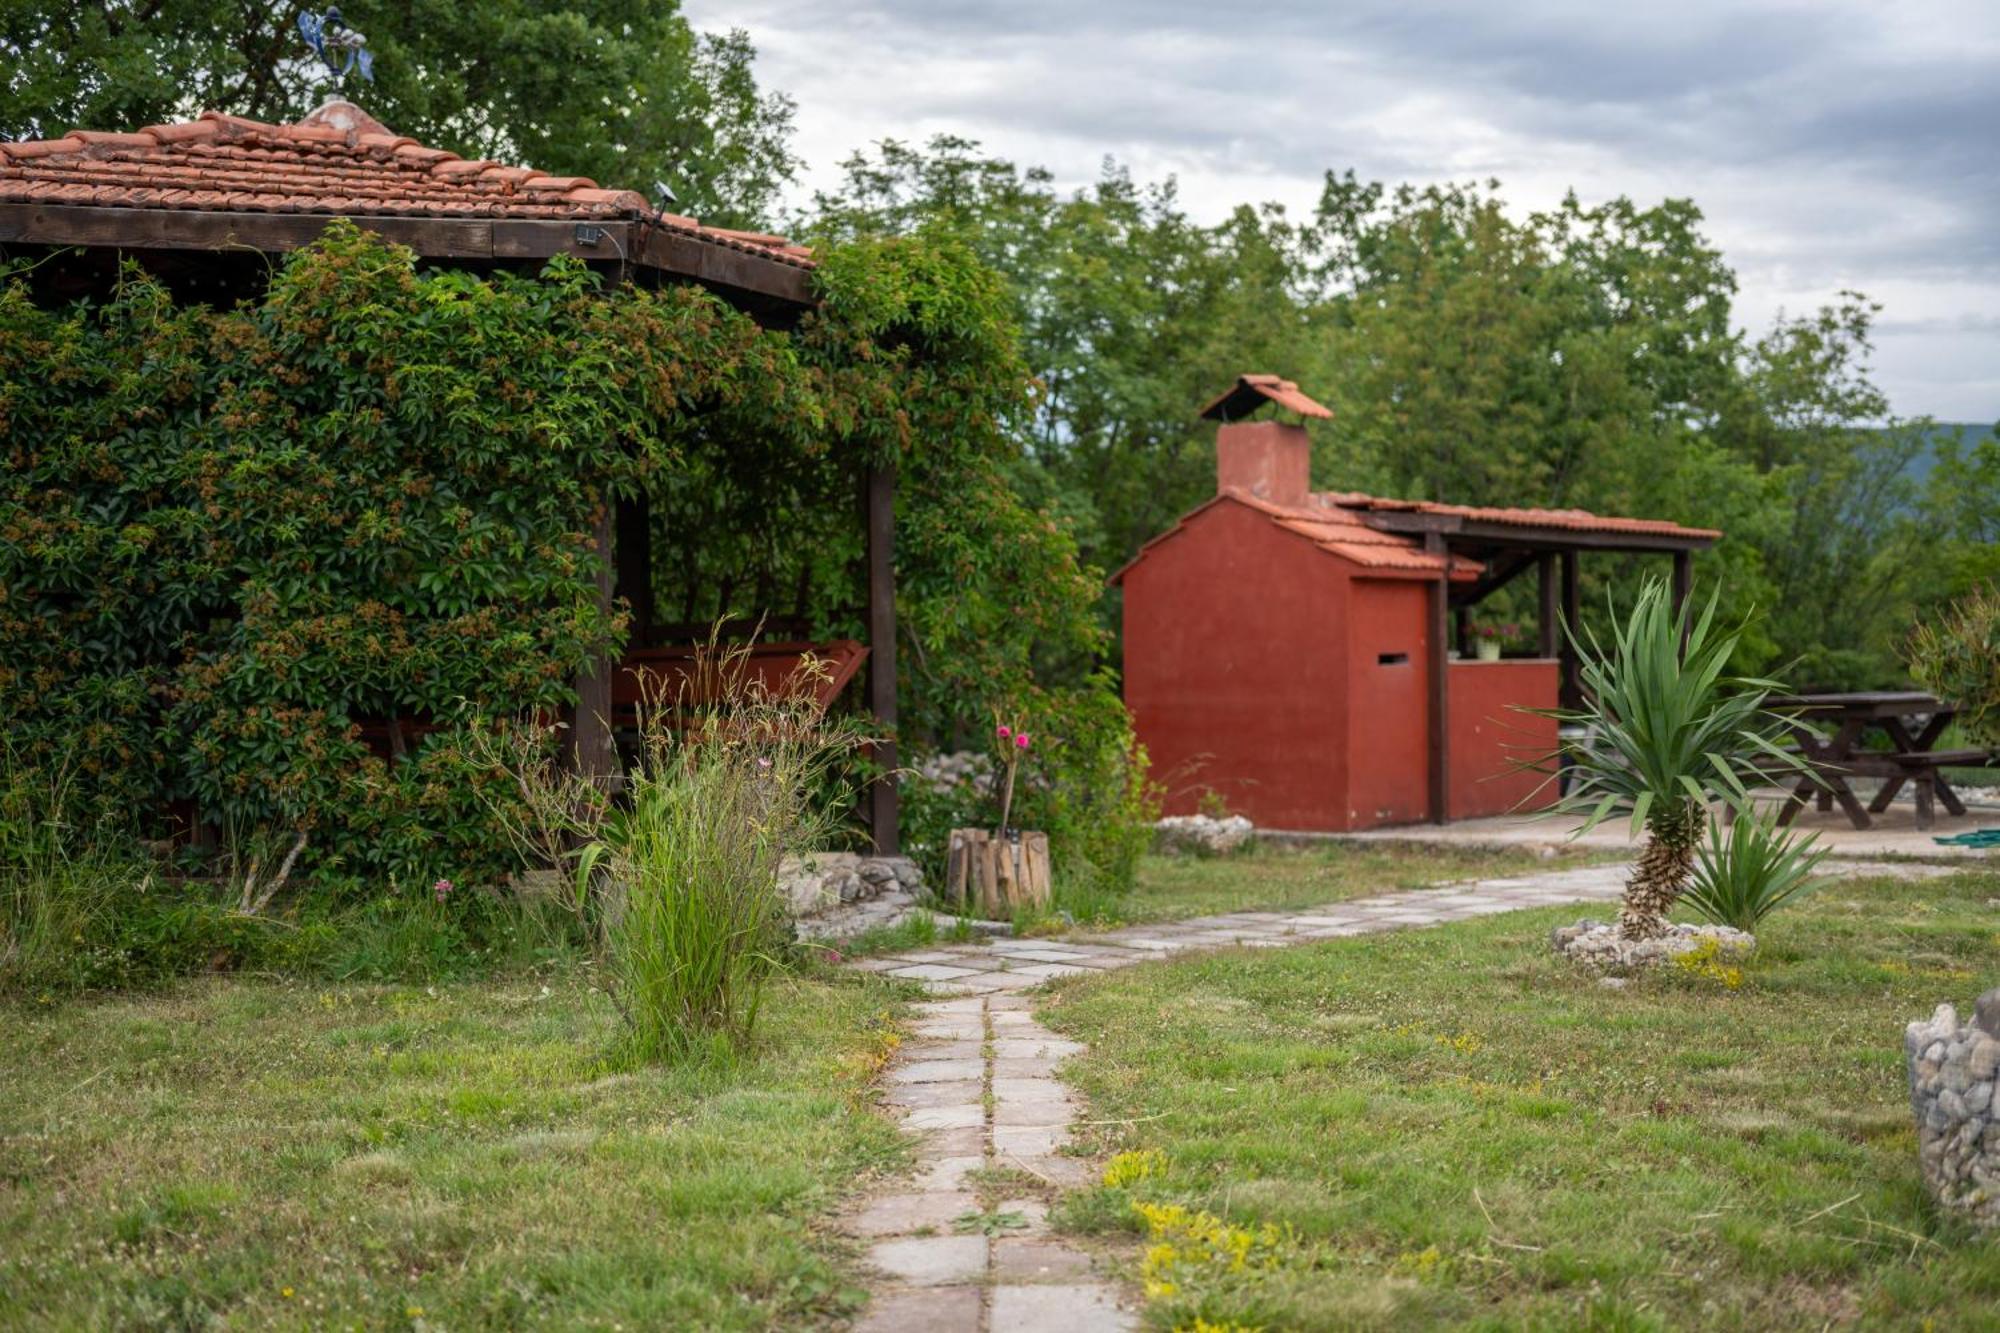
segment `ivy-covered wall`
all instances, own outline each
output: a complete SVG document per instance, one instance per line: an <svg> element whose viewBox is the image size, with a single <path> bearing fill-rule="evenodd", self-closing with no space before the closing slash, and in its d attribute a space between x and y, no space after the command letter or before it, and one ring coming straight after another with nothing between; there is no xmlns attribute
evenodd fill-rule
<svg viewBox="0 0 2000 1333"><path fill-rule="evenodd" d="M903 471L898 560L906 643L906 733L951 732L1036 694L1035 653L1094 654L1097 583L1061 527L1026 510L1005 482L1013 450L1005 426L1031 391L994 278L956 248L920 239L850 246L823 256L823 307L793 333L771 333L700 289L611 287L577 263L558 260L537 277L420 269L412 255L343 224L278 268L262 298L230 311L180 305L135 270L105 302L42 310L15 279L0 291L0 716L14 761L68 766L103 810L153 814L185 800L220 819L226 844L310 837L305 866L322 882L502 875L511 862L478 789L497 780L465 754L461 729L487 718L564 706L580 664L621 644L625 617L597 608L590 532L613 497L646 489L669 530L713 533L663 576L712 581L766 531L787 533L810 556L824 620L861 603L844 543L852 512L824 513L842 472L872 454ZM1060 700L1079 717L1103 781L1126 735L1115 697L1103 683ZM400 761L377 756L360 720L422 719ZM723 476L760 522L718 522Z"/></svg>

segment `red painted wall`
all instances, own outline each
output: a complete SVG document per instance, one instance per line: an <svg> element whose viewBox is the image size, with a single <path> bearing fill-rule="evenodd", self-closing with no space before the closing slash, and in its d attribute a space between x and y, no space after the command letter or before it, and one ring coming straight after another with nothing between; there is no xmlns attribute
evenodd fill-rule
<svg viewBox="0 0 2000 1333"><path fill-rule="evenodd" d="M1429 734L1427 581L1353 578L1350 582L1346 653L1349 665L1348 722L1351 774L1343 827L1353 829L1417 822L1429 818Z"/></svg>
<svg viewBox="0 0 2000 1333"><path fill-rule="evenodd" d="M1556 724L1553 719L1522 714L1514 706L1551 709L1558 705L1558 666L1553 660L1455 661L1449 664L1449 781L1450 817L1457 819L1503 814L1521 807L1543 781L1541 775L1509 771L1516 761L1545 754L1556 747ZM1535 801L1539 807L1554 795L1552 786Z"/></svg>
<svg viewBox="0 0 2000 1333"><path fill-rule="evenodd" d="M1193 515L1181 529L1152 546L1123 576L1125 696L1158 778L1169 787L1168 813L1193 813L1206 786L1261 827L1336 830L1347 807L1345 565L1241 504L1225 501Z"/></svg>

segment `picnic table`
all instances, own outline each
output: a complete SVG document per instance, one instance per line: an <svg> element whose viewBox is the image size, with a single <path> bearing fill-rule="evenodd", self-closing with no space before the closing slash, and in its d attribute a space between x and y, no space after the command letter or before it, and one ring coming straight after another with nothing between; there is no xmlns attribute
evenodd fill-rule
<svg viewBox="0 0 2000 1333"><path fill-rule="evenodd" d="M1813 772L1801 776L1778 821L1788 825L1811 798L1825 811L1838 802L1856 829L1870 828L1872 813L1882 813L1906 783L1915 787L1918 829L1929 829L1934 823L1936 802L1953 815L1964 815L1965 806L1940 771L1944 766L1984 766L1992 763L1992 753L1984 750L1941 751L1934 748L1958 710L1952 705L1921 691L1861 691L1772 698L1769 706L1790 716L1795 740ZM1855 775L1881 777L1881 789L1865 808L1847 780ZM1863 747L1875 732L1887 737L1888 749Z"/></svg>

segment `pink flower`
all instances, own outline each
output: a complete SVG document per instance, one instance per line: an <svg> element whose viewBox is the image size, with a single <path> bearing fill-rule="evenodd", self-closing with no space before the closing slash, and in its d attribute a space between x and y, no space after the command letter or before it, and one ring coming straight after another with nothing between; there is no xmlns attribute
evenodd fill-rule
<svg viewBox="0 0 2000 1333"><path fill-rule="evenodd" d="M1026 733L1020 733L1014 739L1018 748L1024 751L1028 749L1030 745L1030 736Z"/></svg>
<svg viewBox="0 0 2000 1333"><path fill-rule="evenodd" d="M1003 742L1011 738L1012 732L1010 728L1006 725L1002 724L996 728L996 737Z"/></svg>
<svg viewBox="0 0 2000 1333"><path fill-rule="evenodd" d="M454 886L450 880L445 878L441 878L432 886L436 902L443 903L453 890Z"/></svg>

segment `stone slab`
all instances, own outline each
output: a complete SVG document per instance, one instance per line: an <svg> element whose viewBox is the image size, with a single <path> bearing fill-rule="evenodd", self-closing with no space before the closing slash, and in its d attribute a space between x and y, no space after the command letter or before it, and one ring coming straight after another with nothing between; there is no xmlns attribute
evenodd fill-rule
<svg viewBox="0 0 2000 1333"><path fill-rule="evenodd" d="M988 1244L986 1236L975 1234L908 1238L883 1241L871 1246L867 1253L867 1263L901 1282L917 1286L938 1286L983 1281L988 1259Z"/></svg>
<svg viewBox="0 0 2000 1333"><path fill-rule="evenodd" d="M853 1327L853 1333L980 1333L983 1292L977 1286L932 1288L883 1294L872 1300L861 1318Z"/></svg>
<svg viewBox="0 0 2000 1333"><path fill-rule="evenodd" d="M1116 1289L1109 1284L998 1285L991 1290L991 1329L1008 1333L1126 1333L1139 1327L1137 1316L1120 1305Z"/></svg>
<svg viewBox="0 0 2000 1333"><path fill-rule="evenodd" d="M906 1130L950 1130L982 1127L985 1123L985 1107L978 1102L963 1104L913 1108L902 1117L901 1123Z"/></svg>
<svg viewBox="0 0 2000 1333"><path fill-rule="evenodd" d="M1064 1281L1089 1276L1092 1266L1090 1256L1063 1241L1038 1237L1016 1236L1000 1236L992 1242L993 1273L996 1280L1003 1283Z"/></svg>
<svg viewBox="0 0 2000 1333"><path fill-rule="evenodd" d="M883 1100L888 1105L909 1108L960 1105L977 1101L984 1095L983 1083L968 1080L937 1083L920 1083L891 1085L884 1091Z"/></svg>
<svg viewBox="0 0 2000 1333"><path fill-rule="evenodd" d="M893 1083L913 1083L981 1080L985 1075L984 1061L979 1057L938 1060L917 1060L894 1065L886 1072L886 1078Z"/></svg>
<svg viewBox="0 0 2000 1333"><path fill-rule="evenodd" d="M849 1220L848 1229L857 1236L875 1238L909 1235L927 1230L942 1233L950 1233L957 1219L980 1210L976 1198L965 1192L923 1192L880 1196Z"/></svg>

